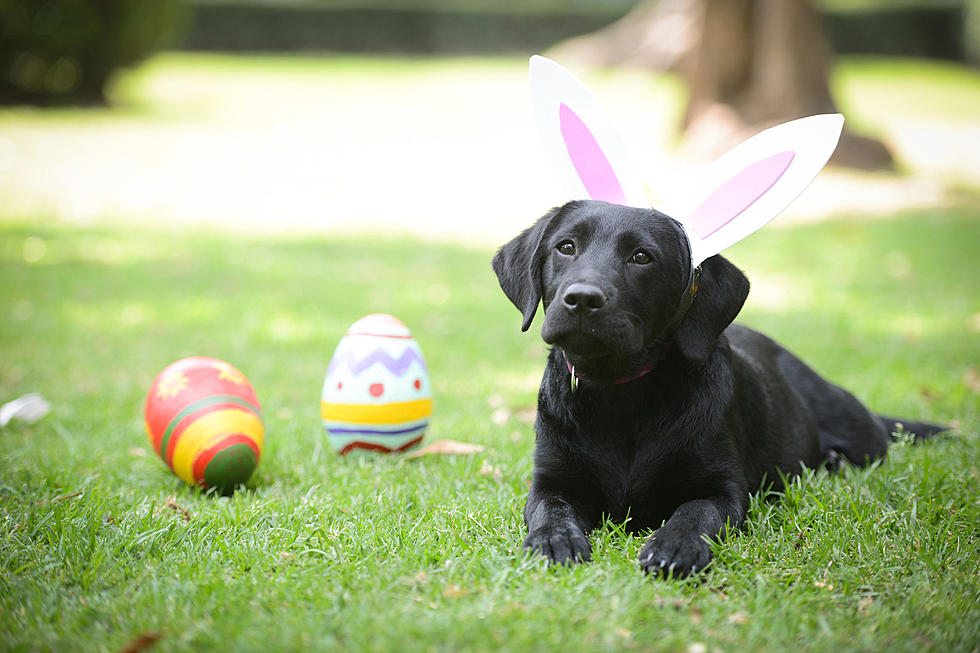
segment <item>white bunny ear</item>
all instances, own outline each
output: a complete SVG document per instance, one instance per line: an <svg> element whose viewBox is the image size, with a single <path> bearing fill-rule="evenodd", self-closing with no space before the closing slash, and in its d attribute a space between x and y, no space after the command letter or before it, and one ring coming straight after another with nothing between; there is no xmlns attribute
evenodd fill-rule
<svg viewBox="0 0 980 653"><path fill-rule="evenodd" d="M824 166L837 146L845 119L839 114L822 114L787 122L763 131L732 149L709 166L696 180L694 191L681 192L672 201L666 200L661 210L681 222L687 231L691 243L694 265L734 244L768 223L796 198L810 183Z"/></svg>
<svg viewBox="0 0 980 653"><path fill-rule="evenodd" d="M601 109L595 98L583 84L570 73L552 60L536 55L530 58L530 79L532 99L537 125L546 153L571 198L600 200L613 203L649 208L645 186L629 156L626 146Z"/></svg>

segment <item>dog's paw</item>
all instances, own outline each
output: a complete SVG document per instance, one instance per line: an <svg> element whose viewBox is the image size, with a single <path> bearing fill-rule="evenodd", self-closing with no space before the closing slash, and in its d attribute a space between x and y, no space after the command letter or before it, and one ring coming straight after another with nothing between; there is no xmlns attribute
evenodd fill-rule
<svg viewBox="0 0 980 653"><path fill-rule="evenodd" d="M576 526L554 525L549 525L536 528L530 532L523 542L523 547L536 551L547 557L551 564L559 564L566 565L578 562L591 562L591 548L588 539L583 531Z"/></svg>
<svg viewBox="0 0 980 653"><path fill-rule="evenodd" d="M697 573L707 566L711 559L711 551L708 543L703 540L700 533L685 533L662 528L653 535L640 552L638 558L644 572L668 578L682 578Z"/></svg>

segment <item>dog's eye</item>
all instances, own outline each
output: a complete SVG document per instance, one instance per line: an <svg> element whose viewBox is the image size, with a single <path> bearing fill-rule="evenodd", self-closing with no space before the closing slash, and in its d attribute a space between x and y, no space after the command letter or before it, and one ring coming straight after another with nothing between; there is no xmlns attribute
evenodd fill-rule
<svg viewBox="0 0 980 653"><path fill-rule="evenodd" d="M650 254L643 250L639 250L634 253L631 259L632 262L641 265L645 265L651 262L652 258Z"/></svg>
<svg viewBox="0 0 980 653"><path fill-rule="evenodd" d="M570 256L575 254L575 246L573 242L566 240L558 244L557 249L562 255Z"/></svg>

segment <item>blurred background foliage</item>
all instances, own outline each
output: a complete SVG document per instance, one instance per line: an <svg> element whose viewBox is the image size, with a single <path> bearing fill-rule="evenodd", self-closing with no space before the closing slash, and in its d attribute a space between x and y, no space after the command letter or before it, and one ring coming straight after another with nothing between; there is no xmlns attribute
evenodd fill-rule
<svg viewBox="0 0 980 653"><path fill-rule="evenodd" d="M492 54L540 51L561 40L598 29L624 16L639 3L632 0L15 0L0 0L0 104L103 103L106 84L117 70L135 64L161 48L247 52L370 52L412 54ZM977 62L980 58L980 0L815 0L834 50L839 53L891 54Z"/></svg>
<svg viewBox="0 0 980 653"><path fill-rule="evenodd" d="M176 43L187 27L190 7L180 0L0 0L0 103L62 104L67 103L103 103L105 85L116 70L139 62L162 47Z"/></svg>

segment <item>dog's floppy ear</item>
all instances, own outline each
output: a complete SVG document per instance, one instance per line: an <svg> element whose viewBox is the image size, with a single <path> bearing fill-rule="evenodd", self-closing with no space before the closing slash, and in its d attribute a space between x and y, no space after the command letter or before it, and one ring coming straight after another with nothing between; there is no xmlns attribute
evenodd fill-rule
<svg viewBox="0 0 980 653"><path fill-rule="evenodd" d="M740 270L720 255L715 255L705 260L701 265L701 274L698 292L686 315L675 331L674 340L686 358L697 361L706 361L713 351L720 335L738 314L746 299L749 291L749 281Z"/></svg>
<svg viewBox="0 0 980 653"><path fill-rule="evenodd" d="M553 209L543 216L533 225L509 242L502 246L493 259L492 264L500 285L507 297L523 313L522 331L527 331L533 320L542 296L541 284L542 264L542 243L551 225L561 212L561 207Z"/></svg>

